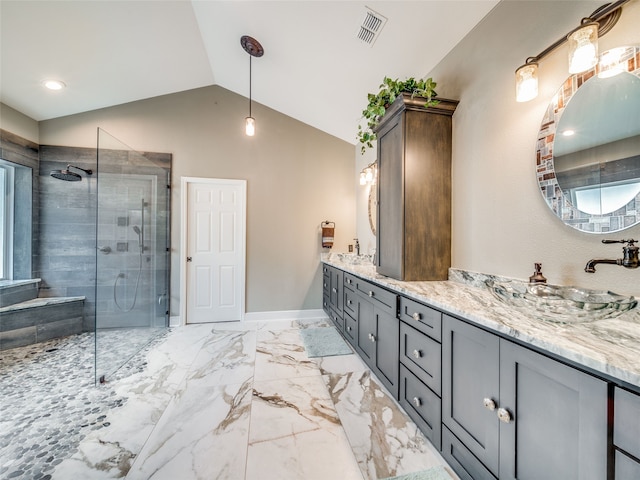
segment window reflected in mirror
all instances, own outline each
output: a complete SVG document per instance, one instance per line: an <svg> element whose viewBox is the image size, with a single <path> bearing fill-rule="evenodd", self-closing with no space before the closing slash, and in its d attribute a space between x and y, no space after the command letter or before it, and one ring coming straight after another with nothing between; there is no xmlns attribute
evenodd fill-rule
<svg viewBox="0 0 640 480"><path fill-rule="evenodd" d="M603 53L601 63L592 70L569 77L551 101L541 125L537 147L537 177L542 194L552 211L568 225L585 232L604 233L622 230L640 222L640 187L640 47L623 47Z"/></svg>

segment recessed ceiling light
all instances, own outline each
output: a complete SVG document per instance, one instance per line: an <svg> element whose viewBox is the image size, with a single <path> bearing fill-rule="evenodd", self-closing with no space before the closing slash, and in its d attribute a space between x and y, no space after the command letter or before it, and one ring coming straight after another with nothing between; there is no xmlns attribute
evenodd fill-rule
<svg viewBox="0 0 640 480"><path fill-rule="evenodd" d="M57 80L46 80L43 82L43 86L48 89L53 90L60 90L64 88L66 86L64 82Z"/></svg>
<svg viewBox="0 0 640 480"><path fill-rule="evenodd" d="M572 136L576 133L574 132L576 131L569 129L562 131L562 135L565 136Z"/></svg>

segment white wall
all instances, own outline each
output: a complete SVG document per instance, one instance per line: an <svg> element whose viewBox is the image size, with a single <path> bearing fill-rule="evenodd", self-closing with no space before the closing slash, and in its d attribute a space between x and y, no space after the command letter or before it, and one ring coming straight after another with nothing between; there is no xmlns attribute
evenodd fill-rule
<svg viewBox="0 0 640 480"><path fill-rule="evenodd" d="M135 150L173 153L172 204L172 315L179 312L179 283L180 263L184 257L180 243L180 176L247 179L247 279L246 312L257 312L321 308L320 225L323 220L336 221L336 243L333 250L344 251L355 236L354 146L254 102L253 111L257 124L256 137L245 137L243 129L248 99L214 86L154 98L86 113L40 122L40 144L86 147L95 146L97 126L102 128Z"/></svg>
<svg viewBox="0 0 640 480"><path fill-rule="evenodd" d="M610 235L586 234L564 225L547 206L539 191L535 171L535 143L543 113L550 100L567 76L567 49L565 44L540 61L540 89L537 99L526 103L516 103L514 92L514 73L516 68L579 25L579 20L594 11L603 2L565 1L502 1L430 74L438 83L438 95L461 100L454 117L453 148L453 219L452 261L453 267L526 279L533 271L533 262L542 262L544 273L551 283L574 284L590 288L604 288L619 292L640 295L640 269L626 269L620 266L600 265L594 275L583 272L586 262L592 258L621 258L622 245L601 245L602 238L640 238L640 226ZM600 51L619 46L640 43L640 1L634 0L624 7L620 21L609 33L600 38Z"/></svg>

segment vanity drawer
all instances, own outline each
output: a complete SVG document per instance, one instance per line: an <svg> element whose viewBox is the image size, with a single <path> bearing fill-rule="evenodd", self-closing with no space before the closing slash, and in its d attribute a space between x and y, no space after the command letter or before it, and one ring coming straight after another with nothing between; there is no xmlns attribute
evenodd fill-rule
<svg viewBox="0 0 640 480"><path fill-rule="evenodd" d="M383 288L369 282L356 277L355 278L356 291L362 295L378 304L378 306L388 307L385 310L389 311L395 318L396 312L397 295Z"/></svg>
<svg viewBox="0 0 640 480"><path fill-rule="evenodd" d="M357 278L355 276L345 272L344 275L344 286L353 290L355 290L356 286Z"/></svg>
<svg viewBox="0 0 640 480"><path fill-rule="evenodd" d="M344 311L348 312L351 316L357 317L358 313L358 298L355 293L347 288L344 288Z"/></svg>
<svg viewBox="0 0 640 480"><path fill-rule="evenodd" d="M323 276L323 293L329 295L330 289L330 275L327 273L326 272Z"/></svg>
<svg viewBox="0 0 640 480"><path fill-rule="evenodd" d="M338 315L332 308L329 313L329 316L332 321L341 333L342 332L344 331L344 321L342 317L343 316Z"/></svg>
<svg viewBox="0 0 640 480"><path fill-rule="evenodd" d="M614 444L621 449L638 458L640 458L640 427L640 396L615 386L614 395Z"/></svg>
<svg viewBox="0 0 640 480"><path fill-rule="evenodd" d="M640 479L640 463L631 458L620 451L616 449L615 454L615 480L619 480Z"/></svg>
<svg viewBox="0 0 640 480"><path fill-rule="evenodd" d="M406 322L415 328L435 339L441 342L442 324L442 314L441 312L416 301L410 299L400 295L399 308L399 319Z"/></svg>
<svg viewBox="0 0 640 480"><path fill-rule="evenodd" d="M423 433L433 444L436 448L440 449L441 445L441 399L426 386L410 371L402 365L400 365L400 394L399 399L401 405Z"/></svg>
<svg viewBox="0 0 640 480"><path fill-rule="evenodd" d="M357 328L358 324L356 319L347 313L345 311L344 318L344 331L345 337L351 344L355 346L357 338L357 332L358 332Z"/></svg>
<svg viewBox="0 0 640 480"><path fill-rule="evenodd" d="M425 384L434 391L437 395L441 395L441 344L435 341L428 336L400 321L400 361L407 368Z"/></svg>

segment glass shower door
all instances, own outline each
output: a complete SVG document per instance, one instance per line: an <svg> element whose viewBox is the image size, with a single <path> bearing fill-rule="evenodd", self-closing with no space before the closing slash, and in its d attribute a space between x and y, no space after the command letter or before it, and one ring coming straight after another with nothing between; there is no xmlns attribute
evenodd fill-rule
<svg viewBox="0 0 640 480"><path fill-rule="evenodd" d="M96 381L105 381L142 348L168 327L169 308L169 200L170 156L154 156L153 161L142 154L131 149L102 129L98 129L97 187L96 304L95 356L96 364Z"/></svg>

